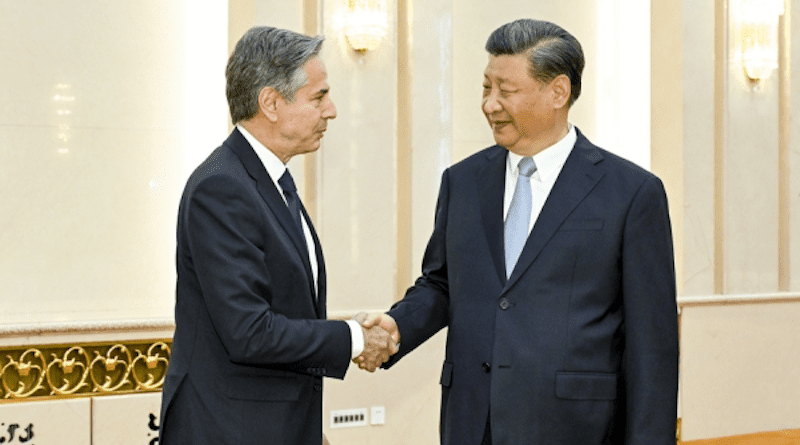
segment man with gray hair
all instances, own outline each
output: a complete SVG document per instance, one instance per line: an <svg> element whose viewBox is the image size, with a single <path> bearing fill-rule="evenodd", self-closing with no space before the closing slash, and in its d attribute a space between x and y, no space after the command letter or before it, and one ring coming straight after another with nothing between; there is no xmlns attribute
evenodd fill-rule
<svg viewBox="0 0 800 445"><path fill-rule="evenodd" d="M664 186L655 175L592 144L568 119L568 112L580 94L584 56L579 42L561 27L544 21L520 20L499 27L487 40L488 63L484 73L482 107L496 144L448 168L442 176L434 229L423 260L422 275L388 314L371 315L363 326L379 325L392 332L401 349L385 366L389 367L444 327L448 327L446 352L442 370L441 443L445 445L675 445L678 353L676 295L670 222ZM379 365L365 356L355 359L359 366L369 370Z"/></svg>
<svg viewBox="0 0 800 445"><path fill-rule="evenodd" d="M285 164L295 155L317 151L328 121L336 117L336 109L330 97L326 72L319 55L322 39L268 27L257 27L248 31L237 44L226 68L226 92L232 120L236 127L228 138L191 174L181 199L177 227L175 331L170 362L163 390L159 438L161 445L285 444L318 445L322 442L322 377L344 378L351 358L361 355L382 363L397 347L385 331L377 327L367 330L354 321L326 321L325 269L320 242Z"/></svg>

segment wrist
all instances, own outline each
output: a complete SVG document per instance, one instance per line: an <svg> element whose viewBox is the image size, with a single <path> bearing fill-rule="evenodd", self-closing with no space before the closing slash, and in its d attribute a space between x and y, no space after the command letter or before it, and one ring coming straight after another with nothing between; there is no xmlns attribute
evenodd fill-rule
<svg viewBox="0 0 800 445"><path fill-rule="evenodd" d="M357 357L364 351L364 336L362 328L360 323L355 320L345 320L349 327L351 332L351 360Z"/></svg>

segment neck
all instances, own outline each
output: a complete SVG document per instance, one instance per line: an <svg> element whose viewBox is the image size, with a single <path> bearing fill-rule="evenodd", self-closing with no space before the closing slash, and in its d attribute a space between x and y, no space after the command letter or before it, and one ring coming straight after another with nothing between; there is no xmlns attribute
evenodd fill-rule
<svg viewBox="0 0 800 445"><path fill-rule="evenodd" d="M554 145L568 135L570 126L567 121L564 120L551 128L551 130L528 146L526 147L519 147L509 148L510 151L524 157L533 156Z"/></svg>
<svg viewBox="0 0 800 445"><path fill-rule="evenodd" d="M237 124L241 126L265 147L277 156L284 164L288 163L292 156L282 150L281 151L282 146L279 138L274 137L268 122L260 122L264 119L259 119L259 115L246 121L241 121Z"/></svg>

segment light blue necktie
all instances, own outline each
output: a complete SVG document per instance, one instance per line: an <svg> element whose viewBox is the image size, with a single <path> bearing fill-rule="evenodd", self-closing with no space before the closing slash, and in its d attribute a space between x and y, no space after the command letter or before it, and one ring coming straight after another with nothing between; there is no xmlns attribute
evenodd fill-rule
<svg viewBox="0 0 800 445"><path fill-rule="evenodd" d="M506 276L510 276L525 244L528 236L532 207L532 199L530 183L530 177L536 170L536 165L531 157L523 157L519 162L519 173L515 190L509 208L505 224L505 254Z"/></svg>

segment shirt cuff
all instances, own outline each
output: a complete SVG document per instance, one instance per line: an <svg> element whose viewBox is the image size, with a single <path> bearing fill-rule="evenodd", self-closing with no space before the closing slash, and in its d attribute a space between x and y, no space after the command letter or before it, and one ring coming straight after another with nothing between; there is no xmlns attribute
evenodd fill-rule
<svg viewBox="0 0 800 445"><path fill-rule="evenodd" d="M364 338L362 328L359 322L355 320L345 320L350 328L351 332L351 360L357 357L364 351Z"/></svg>

